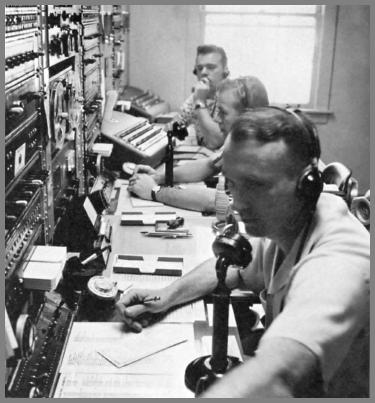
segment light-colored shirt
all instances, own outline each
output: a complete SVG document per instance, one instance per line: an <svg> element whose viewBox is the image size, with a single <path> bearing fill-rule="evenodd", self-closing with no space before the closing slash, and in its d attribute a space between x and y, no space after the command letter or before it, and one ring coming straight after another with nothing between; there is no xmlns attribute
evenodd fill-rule
<svg viewBox="0 0 375 403"><path fill-rule="evenodd" d="M194 100L192 93L184 102L181 108L179 115L179 119L182 119L185 123L187 125L193 124L194 126L198 145L206 146L198 118L196 113ZM210 99L210 98L206 100L207 111L208 109L209 113L213 120L217 121L219 112L218 109L217 104L215 99Z"/></svg>
<svg viewBox="0 0 375 403"><path fill-rule="evenodd" d="M316 210L305 241L302 246L303 230L298 237L289 253L279 265L278 258L279 251L277 245L268 239L259 242L253 262L242 274L246 284L246 270L256 270L263 274L266 291L261 293L261 299L264 304L267 295L265 311L272 316L272 321L260 341L271 338L289 338L301 343L313 352L319 361L327 397L368 397L369 383L369 289L370 267L370 240L369 233L349 211L344 201L337 196L323 193L319 199ZM302 252L298 263L296 260L300 247Z"/></svg>

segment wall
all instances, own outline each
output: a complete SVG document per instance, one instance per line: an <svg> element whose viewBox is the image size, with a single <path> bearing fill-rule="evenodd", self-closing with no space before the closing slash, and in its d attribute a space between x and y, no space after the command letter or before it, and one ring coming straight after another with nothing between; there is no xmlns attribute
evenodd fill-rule
<svg viewBox="0 0 375 403"><path fill-rule="evenodd" d="M365 192L370 186L370 65L369 6L339 6L337 32L333 70L333 76L329 109L334 112L333 118L325 125L319 126L319 131L323 149L322 157L325 162L340 161L353 170L353 175L359 182L361 193Z"/></svg>
<svg viewBox="0 0 375 403"><path fill-rule="evenodd" d="M189 5L130 5L130 37L129 80L130 84L152 91L170 103L172 110L177 110L190 91L194 80L192 73L196 47L200 42L201 35L199 29L194 29L199 26L199 6ZM195 38L190 34L191 29Z"/></svg>
<svg viewBox="0 0 375 403"><path fill-rule="evenodd" d="M370 100L369 21L370 17L369 6L339 6L338 11L337 30L329 108L334 113L327 124L318 126L322 145L322 158L325 162L340 161L353 170L353 176L358 179L361 193L370 188ZM130 10L130 55L129 64L131 84L154 92L170 103L175 111L190 92L195 77L191 74L194 61L196 46L200 44L202 36L199 12L199 5L131 5Z"/></svg>

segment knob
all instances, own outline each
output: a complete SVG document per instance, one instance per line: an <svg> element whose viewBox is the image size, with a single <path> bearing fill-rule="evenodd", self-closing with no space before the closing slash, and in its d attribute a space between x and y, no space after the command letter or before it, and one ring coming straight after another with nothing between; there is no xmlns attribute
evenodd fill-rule
<svg viewBox="0 0 375 403"><path fill-rule="evenodd" d="M24 113L24 105L22 101L14 101L11 105L8 111L11 115L16 115L18 116Z"/></svg>
<svg viewBox="0 0 375 403"><path fill-rule="evenodd" d="M87 65L92 64L96 62L96 60L92 58L89 58L84 60L84 64Z"/></svg>
<svg viewBox="0 0 375 403"><path fill-rule="evenodd" d="M29 392L29 398L40 397L42 396L42 394L40 390L37 386L32 386Z"/></svg>

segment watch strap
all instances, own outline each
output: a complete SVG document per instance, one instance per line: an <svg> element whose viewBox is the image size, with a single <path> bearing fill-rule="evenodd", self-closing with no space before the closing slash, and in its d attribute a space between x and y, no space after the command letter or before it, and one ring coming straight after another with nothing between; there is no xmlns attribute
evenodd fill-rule
<svg viewBox="0 0 375 403"><path fill-rule="evenodd" d="M154 186L156 187L152 188L151 193L151 197L153 201L157 201L156 197L156 193L160 191L159 190L162 188L159 186Z"/></svg>
<svg viewBox="0 0 375 403"><path fill-rule="evenodd" d="M195 110L200 109L207 109L207 105L202 101L196 101L194 107Z"/></svg>

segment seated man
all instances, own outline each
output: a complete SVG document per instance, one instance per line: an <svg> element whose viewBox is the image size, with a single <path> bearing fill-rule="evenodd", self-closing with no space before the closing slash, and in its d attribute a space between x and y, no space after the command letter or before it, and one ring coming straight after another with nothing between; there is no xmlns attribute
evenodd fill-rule
<svg viewBox="0 0 375 403"><path fill-rule="evenodd" d="M212 150L218 149L224 143L224 136L217 122L218 111L215 97L216 93L217 87L229 74L227 63L227 57L223 48L213 45L202 45L197 47L197 53L194 72L198 80L193 88L192 93L185 101L182 106L179 115L174 120L183 121L187 126L193 123L197 140L197 144L204 146Z"/></svg>
<svg viewBox="0 0 375 403"><path fill-rule="evenodd" d="M176 207L210 213L215 211L215 189L208 188L184 189L177 187L161 187L165 180L165 173L158 173L151 167L138 164L129 182L129 190L140 198L145 199L159 201ZM269 105L267 93L263 84L256 77L249 76L231 80L227 79L218 87L218 109L221 120L220 127L224 133L228 133L235 118L246 109ZM221 171L222 159L222 148L209 157L197 160L175 167L173 173L175 182L185 183L190 182L199 182Z"/></svg>
<svg viewBox="0 0 375 403"><path fill-rule="evenodd" d="M239 398L262 397L369 397L369 301L370 245L369 233L349 211L344 201L338 196L321 192L322 185L317 163L321 149L312 124L297 110L292 112L275 108L260 108L243 114L235 123L225 142L223 158L223 171L233 198L233 207L239 213L249 235L260 238L254 247L252 262L243 270L230 265L225 282L232 289L241 285L259 294L266 311L266 328L254 357L232 370L203 393L202 397ZM214 259L205 262L170 285L160 290L134 289L125 294L118 303L118 308L128 326L138 332L147 324L148 316L213 292L217 284ZM143 299L156 296L161 300L142 304Z"/></svg>

